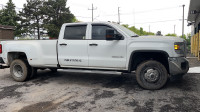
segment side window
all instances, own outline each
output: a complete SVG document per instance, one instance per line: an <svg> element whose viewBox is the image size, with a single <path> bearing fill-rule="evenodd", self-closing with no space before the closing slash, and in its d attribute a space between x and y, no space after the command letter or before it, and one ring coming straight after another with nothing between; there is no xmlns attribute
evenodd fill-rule
<svg viewBox="0 0 200 112"><path fill-rule="evenodd" d="M106 40L106 30L109 29L114 29L110 27L105 25L92 25L92 39L95 40Z"/></svg>
<svg viewBox="0 0 200 112"><path fill-rule="evenodd" d="M85 39L86 35L86 25L80 25L82 26L78 25L80 26L66 26L64 35L64 39L78 40L82 40Z"/></svg>

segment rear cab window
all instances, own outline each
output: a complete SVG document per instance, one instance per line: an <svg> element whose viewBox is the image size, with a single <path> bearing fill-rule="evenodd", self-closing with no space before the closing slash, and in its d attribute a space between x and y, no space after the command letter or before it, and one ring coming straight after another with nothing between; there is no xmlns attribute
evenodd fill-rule
<svg viewBox="0 0 200 112"><path fill-rule="evenodd" d="M87 25L76 25L72 26L66 26L65 29L64 38L62 39L75 40L82 40L86 39L86 31Z"/></svg>

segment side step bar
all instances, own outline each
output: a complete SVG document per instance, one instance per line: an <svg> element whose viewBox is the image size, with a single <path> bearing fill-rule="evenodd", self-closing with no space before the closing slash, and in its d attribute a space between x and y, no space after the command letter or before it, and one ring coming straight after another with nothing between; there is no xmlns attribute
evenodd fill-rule
<svg viewBox="0 0 200 112"><path fill-rule="evenodd" d="M10 68L9 67L9 66L4 65L0 65L0 69Z"/></svg>

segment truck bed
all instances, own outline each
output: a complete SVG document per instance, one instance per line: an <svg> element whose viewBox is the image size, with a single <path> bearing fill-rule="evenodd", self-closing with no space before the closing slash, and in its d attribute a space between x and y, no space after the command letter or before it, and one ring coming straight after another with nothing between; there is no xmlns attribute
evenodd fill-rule
<svg viewBox="0 0 200 112"><path fill-rule="evenodd" d="M7 53L12 52L23 52L27 54L28 61L31 66L43 67L44 66L56 67L58 62L57 61L57 50L56 43L57 45L57 40L9 40L7 41L0 41L0 44L2 44L3 52L0 56L1 57L3 57L4 62L7 63Z"/></svg>

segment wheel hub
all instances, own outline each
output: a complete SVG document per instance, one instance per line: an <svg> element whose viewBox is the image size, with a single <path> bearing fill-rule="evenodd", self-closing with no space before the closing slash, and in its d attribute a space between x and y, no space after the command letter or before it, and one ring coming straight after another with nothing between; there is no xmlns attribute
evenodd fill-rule
<svg viewBox="0 0 200 112"><path fill-rule="evenodd" d="M149 82L156 82L158 80L159 76L159 72L156 70L152 69L148 69L145 74L144 77L145 75L145 79Z"/></svg>
<svg viewBox="0 0 200 112"><path fill-rule="evenodd" d="M19 65L14 65L13 70L14 75L19 78L20 77L24 76L23 75L23 70L21 66Z"/></svg>

